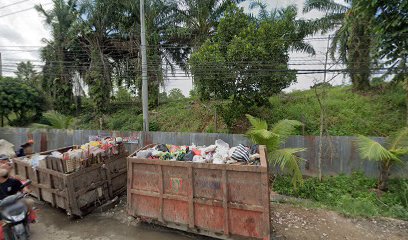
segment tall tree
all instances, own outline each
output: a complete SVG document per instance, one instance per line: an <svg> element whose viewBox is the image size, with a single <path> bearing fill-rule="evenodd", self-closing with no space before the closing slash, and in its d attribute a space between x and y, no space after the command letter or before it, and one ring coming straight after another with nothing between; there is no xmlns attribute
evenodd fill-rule
<svg viewBox="0 0 408 240"><path fill-rule="evenodd" d="M242 114L247 113L252 106L262 106L268 103L267 98L286 88L296 81L296 72L290 70L288 65L289 53L292 49L314 53L313 48L302 41L306 34L296 20L297 10L293 6L277 11L266 17L254 18L245 14L242 9L235 6L231 6L219 23L216 34L208 40L196 51L192 55L190 60L192 72L195 78L200 97L204 99L232 99L232 103L223 110L223 117L226 123L230 128L234 127L236 119L241 119Z"/></svg>
<svg viewBox="0 0 408 240"><path fill-rule="evenodd" d="M46 24L50 26L51 30L52 40L44 40L48 45L42 50L42 57L45 62L45 65L43 70L44 80L48 86L52 85L52 89L55 109L64 113L68 113L72 111L74 107L72 84L72 80L75 69L73 66L75 62L75 57L72 55L77 55L78 52L69 51L71 47L77 39L78 33L76 26L77 26L77 0L53 0L53 8L47 12L41 5L37 5L36 8L45 18Z"/></svg>
<svg viewBox="0 0 408 240"><path fill-rule="evenodd" d="M367 16L367 18L372 17L374 18L373 33L376 40L375 52L375 56L377 60L386 61L383 65L389 68L386 75L393 75L396 82L403 82L404 87L407 92L406 107L407 105L407 125L408 123L408 43L408 1L402 0L359 0L357 7L358 11Z"/></svg>
<svg viewBox="0 0 408 240"><path fill-rule="evenodd" d="M326 34L334 31L330 49L333 60L338 52L338 59L347 66L349 76L350 76L354 89L359 90L367 90L370 86L370 70L372 62L371 54L372 48L372 28L371 26L373 17L368 15L361 14L355 7L360 0L344 0L342 4L334 0L306 0L303 11L306 13L313 10L317 10L325 14L322 18L314 20L313 24L314 32L319 33Z"/></svg>
<svg viewBox="0 0 408 240"><path fill-rule="evenodd" d="M200 47L207 39L215 34L219 23L221 18L225 13L225 12L230 5L234 5L246 1L244 0L180 0L179 3L179 12L178 16L183 24L183 32L179 35L186 38L186 42L194 48Z"/></svg>
<svg viewBox="0 0 408 240"><path fill-rule="evenodd" d="M30 84L35 83L35 81L37 77L37 73L34 68L33 64L29 61L25 62L20 62L17 66L17 70L15 73L18 79L25 82L30 83Z"/></svg>

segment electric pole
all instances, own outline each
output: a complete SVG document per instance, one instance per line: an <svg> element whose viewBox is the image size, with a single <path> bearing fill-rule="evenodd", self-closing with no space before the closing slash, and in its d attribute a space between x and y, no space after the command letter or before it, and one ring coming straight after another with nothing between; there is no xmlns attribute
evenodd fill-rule
<svg viewBox="0 0 408 240"><path fill-rule="evenodd" d="M144 0L140 0L140 12L141 34L141 44L142 66L142 92L143 124L143 130L146 132L150 131L149 130L148 109L148 86L147 65L146 46L145 25Z"/></svg>

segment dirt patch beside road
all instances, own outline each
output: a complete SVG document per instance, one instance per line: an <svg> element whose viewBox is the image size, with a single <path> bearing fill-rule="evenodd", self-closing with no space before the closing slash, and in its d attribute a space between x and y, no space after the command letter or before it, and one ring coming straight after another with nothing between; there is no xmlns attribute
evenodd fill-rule
<svg viewBox="0 0 408 240"><path fill-rule="evenodd" d="M340 240L359 240L363 239L372 240L403 240L408 239L408 222L399 220L382 218L374 219L357 219L347 218L335 212L322 209L309 209L288 204L272 203L271 212L272 223L277 239L284 239L293 240L297 239L312 240L321 239Z"/></svg>

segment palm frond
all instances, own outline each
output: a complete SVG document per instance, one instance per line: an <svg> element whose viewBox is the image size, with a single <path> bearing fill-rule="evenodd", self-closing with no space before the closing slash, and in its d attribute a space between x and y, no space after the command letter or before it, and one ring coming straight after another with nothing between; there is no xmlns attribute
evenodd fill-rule
<svg viewBox="0 0 408 240"><path fill-rule="evenodd" d="M295 131L298 127L303 126L303 123L299 122L300 121L293 120L283 119L285 120L281 120L272 127L271 132L279 136L280 142L283 143L289 136L294 134Z"/></svg>
<svg viewBox="0 0 408 240"><path fill-rule="evenodd" d="M361 135L359 136L358 136L356 141L361 158L373 161L381 161L394 160L398 161L399 159L391 152L385 148L379 143L367 137Z"/></svg>
<svg viewBox="0 0 408 240"><path fill-rule="evenodd" d="M318 19L312 20L308 23L309 25L310 31L315 34L317 33L324 34L325 34L337 28L341 25L343 20L345 16L345 14L339 13L337 14L327 15L322 17Z"/></svg>
<svg viewBox="0 0 408 240"><path fill-rule="evenodd" d="M268 127L267 122L264 120L259 119L252 116L248 114L246 114L247 119L248 119L252 126L252 129L260 130L261 129L267 129Z"/></svg>
<svg viewBox="0 0 408 240"><path fill-rule="evenodd" d="M390 149L397 149L408 148L408 127L406 127L400 130L390 137L389 142L390 140Z"/></svg>
<svg viewBox="0 0 408 240"><path fill-rule="evenodd" d="M337 3L333 0L307 0L304 4L303 12L305 13L309 12L313 10L318 10L324 12L328 14L337 13L343 13L345 12L350 8L346 6L339 3Z"/></svg>
<svg viewBox="0 0 408 240"><path fill-rule="evenodd" d="M290 50L296 52L309 53L307 54L315 55L316 53L314 47L309 43L307 43L302 41L300 42L295 42L290 46Z"/></svg>
<svg viewBox="0 0 408 240"><path fill-rule="evenodd" d="M301 169L300 167L302 162L304 160L296 155L297 153L305 151L305 149L303 148L284 148L286 149L282 149L274 151L273 153L269 155L269 160L272 165L277 166L284 172L290 174L292 177L292 184L296 189L298 185L303 185L303 179Z"/></svg>
<svg viewBox="0 0 408 240"><path fill-rule="evenodd" d="M52 111L48 112L43 115L44 117L50 124L49 126L52 128L59 129L69 129L73 127L74 122L74 118L69 116L66 116L62 114L55 111Z"/></svg>

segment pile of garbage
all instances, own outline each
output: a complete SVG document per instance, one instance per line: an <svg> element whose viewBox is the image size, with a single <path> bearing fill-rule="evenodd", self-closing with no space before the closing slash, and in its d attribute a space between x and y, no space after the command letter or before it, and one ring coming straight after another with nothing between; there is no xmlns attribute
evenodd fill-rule
<svg viewBox="0 0 408 240"><path fill-rule="evenodd" d="M126 151L122 143L121 138L107 138L101 141L92 141L87 143L80 146L74 146L67 151L63 152L55 151L51 152L51 154L44 155L36 154L20 159L30 163L33 168L41 167L48 168L53 168L51 169L67 173L75 171L85 167L88 167L94 164L98 163L102 163L105 159L115 155L117 155ZM50 159L53 161L61 161L63 169L53 169L54 164L47 164L45 160Z"/></svg>
<svg viewBox="0 0 408 240"><path fill-rule="evenodd" d="M149 159L156 159L172 161L181 161L201 163L226 164L237 164L256 165L260 165L259 145L253 145L248 147L241 144L235 147L230 148L229 144L220 139L215 141L215 145L205 146L196 146L193 144L190 146L182 146L159 144L151 148L139 151L136 155L136 158Z"/></svg>

